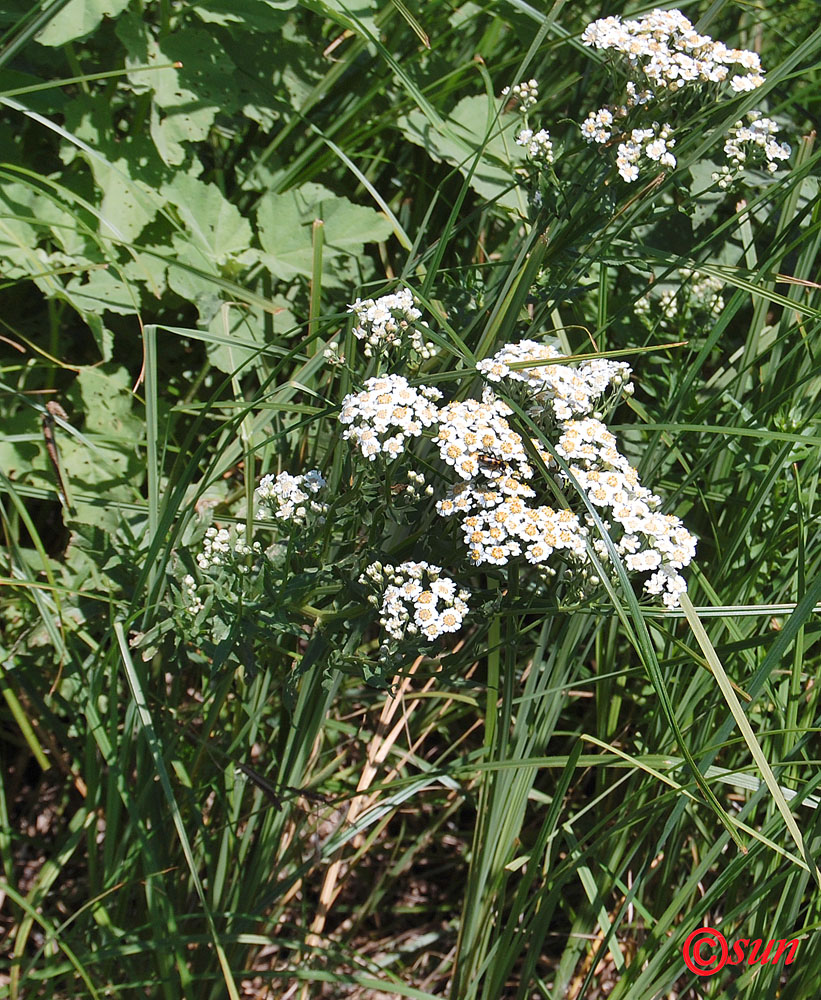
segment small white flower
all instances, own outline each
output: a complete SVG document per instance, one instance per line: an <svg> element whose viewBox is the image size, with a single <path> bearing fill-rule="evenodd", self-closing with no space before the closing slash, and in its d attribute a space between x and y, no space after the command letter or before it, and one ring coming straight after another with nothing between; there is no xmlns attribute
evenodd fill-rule
<svg viewBox="0 0 821 1000"><path fill-rule="evenodd" d="M380 622L390 636L397 640L420 634L431 642L446 632L458 632L468 611L467 598L469 593L464 589L459 589L451 579L443 575L441 567L425 562L407 561L395 566L376 562L368 566L359 582L369 582L381 592L375 599L380 611ZM386 578L394 581L387 586L383 586Z"/></svg>
<svg viewBox="0 0 821 1000"><path fill-rule="evenodd" d="M303 475L294 476L284 471L275 477L271 475L264 476L255 491L255 499L259 506L279 520L296 524L306 524L308 509L305 505L310 499L311 494L315 494L327 484L319 471L315 469ZM310 509L321 517L326 511L326 505L311 502Z"/></svg>

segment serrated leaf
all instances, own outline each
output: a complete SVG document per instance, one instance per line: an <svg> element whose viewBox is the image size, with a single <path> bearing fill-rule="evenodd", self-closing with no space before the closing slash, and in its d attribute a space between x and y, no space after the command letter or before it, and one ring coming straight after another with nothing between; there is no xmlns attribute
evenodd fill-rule
<svg viewBox="0 0 821 1000"><path fill-rule="evenodd" d="M382 214L367 206L358 205L318 184L308 183L282 194L264 196L257 207L257 224L259 239L263 249L262 259L273 275L281 280L287 280L297 275L311 276L313 270L312 225L315 218L324 221L323 283L338 286L345 269L344 257L356 258L367 243L387 239L393 229Z"/></svg>
<svg viewBox="0 0 821 1000"><path fill-rule="evenodd" d="M252 232L250 224L233 204L226 200L218 188L185 174L177 174L172 182L163 187L162 194L175 209L189 232L192 243L210 259L223 265L233 256L241 254L250 247Z"/></svg>

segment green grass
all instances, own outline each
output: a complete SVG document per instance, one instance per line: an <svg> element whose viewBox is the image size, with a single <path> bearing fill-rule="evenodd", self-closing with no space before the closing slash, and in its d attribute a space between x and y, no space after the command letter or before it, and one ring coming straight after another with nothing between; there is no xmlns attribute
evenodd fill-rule
<svg viewBox="0 0 821 1000"><path fill-rule="evenodd" d="M462 1000L719 998L805 1000L821 991L819 876L819 469L821 205L813 123L818 114L820 37L814 3L683 5L700 30L760 53L768 74L762 89L684 115L674 172L626 186L575 126L613 92L604 57L578 41L591 18L651 9L634 5L408 2L172 3L82 4L85 28L60 0L0 14L0 295L0 756L0 930L6 955L0 997L19 998L440 997ZM511 340L552 337L567 354L624 358L637 386L607 421L646 483L700 540L682 609L669 612L639 596L613 546L604 585L581 596L561 573L553 585L513 568L469 567L460 540L433 511L444 478L430 441L418 441L417 462L438 495L412 502L396 469L358 461L337 419L342 399L378 370L353 335L347 304L404 285L416 292L437 354L404 374L457 400L477 393L475 363ZM382 663L378 623L357 578L375 560L430 559L472 590L469 626L448 640ZM775 116L794 150L787 170L719 196L710 179L727 127L753 106ZM322 469L329 511L314 533L288 535L252 507L260 475ZM728 966L711 979L687 971L681 950L701 924L720 928L728 940L799 938L793 964ZM557 159L532 201L500 90L530 76L540 81L533 121L551 130ZM259 575L247 556L221 571L203 572L195 562L210 524L240 526L273 550ZM684 266L720 279L725 306L714 316L686 312L665 324L657 291L680 286ZM62 505L40 425L51 399L69 414L53 428L74 511ZM204 611L187 615L181 588L186 573L198 578ZM512 397L516 427L555 446ZM337 368L323 354L332 341L347 360ZM601 520L566 484L569 501Z"/></svg>

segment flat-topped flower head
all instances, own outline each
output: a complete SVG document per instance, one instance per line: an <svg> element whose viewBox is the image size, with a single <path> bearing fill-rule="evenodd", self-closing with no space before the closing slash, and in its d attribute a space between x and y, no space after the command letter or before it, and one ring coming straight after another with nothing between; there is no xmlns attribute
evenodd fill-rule
<svg viewBox="0 0 821 1000"><path fill-rule="evenodd" d="M427 323L419 322L422 314L415 304L413 293L406 287L395 292L376 299L357 300L348 307L348 311L354 313L357 322L352 331L358 340L365 341L364 354L369 357L377 350L384 350L405 344L418 353L422 359L433 357L434 345L424 339L423 332L428 329Z"/></svg>
<svg viewBox="0 0 821 1000"><path fill-rule="evenodd" d="M787 160L791 154L791 147L785 142L780 142L775 138L779 128L775 121L762 115L760 111L754 110L747 114L746 119L737 121L730 129L723 148L728 162L718 171L713 174L713 179L722 190L730 187L743 173L746 168L760 164L766 166L768 173L776 173L780 163Z"/></svg>
<svg viewBox="0 0 821 1000"><path fill-rule="evenodd" d="M582 35L582 42L591 47L616 53L625 59L630 69L650 90L654 88L678 90L688 86L728 82L734 92L744 92L761 86L765 80L758 55L751 51L731 48L707 35L696 32L691 22L680 11L656 9L636 19L621 20L618 16L605 17L588 24Z"/></svg>
<svg viewBox="0 0 821 1000"><path fill-rule="evenodd" d="M681 578L677 571L687 565L695 556L696 539L686 530L677 516L660 514L661 499L641 484L637 471L619 451L615 437L602 422L592 418L565 422L556 450L567 462L573 478L602 516L609 516L609 533L630 572L661 571L643 586L647 593L664 593L664 602L669 607L677 606ZM593 544L600 558L606 562L610 557L602 538L596 538ZM592 528L594 521L588 514L587 523ZM660 589L652 590L656 585L660 582Z"/></svg>
<svg viewBox="0 0 821 1000"><path fill-rule="evenodd" d="M425 561L417 562L408 561L395 565L376 562L370 564L360 578L360 582L377 590L372 599L380 611L380 623L391 638L398 641L410 637L419 636L430 642L446 633L459 631L468 612L469 590L458 587L454 581L443 574L442 568Z"/></svg>
<svg viewBox="0 0 821 1000"><path fill-rule="evenodd" d="M512 414L511 408L487 389L481 401L470 399L447 404L440 410L440 425L436 440L442 460L463 480L483 479L493 481L505 475L513 474L526 480L533 476L533 469L528 459L522 437L510 427L507 417Z"/></svg>
<svg viewBox="0 0 821 1000"><path fill-rule="evenodd" d="M305 474L294 476L284 471L277 476L267 475L263 477L255 491L255 498L263 512L272 514L277 519L300 525L305 524L310 514L321 518L326 513L327 505L312 498L327 484L318 469L314 469Z"/></svg>
<svg viewBox="0 0 821 1000"><path fill-rule="evenodd" d="M622 20L619 16L604 17L588 24L582 35L583 44L609 53L628 77L624 95L616 103L589 113L579 128L587 143L616 145L616 165L621 179L631 184L639 179L644 171L676 167L674 128L669 120L660 124L661 112L652 113L655 105L662 105L665 118L681 103L675 95L683 91L697 96L700 101L715 101L723 92L743 93L760 87L764 81L764 72L756 52L733 48L696 31L691 23L680 11L656 9L638 18Z"/></svg>
<svg viewBox="0 0 821 1000"><path fill-rule="evenodd" d="M504 381L523 386L530 402L549 409L558 421L595 412L603 397L610 389L631 392L630 376L631 370L627 364L606 359L596 359L575 363L554 363L562 355L554 346L531 340L524 340L518 343L506 345L493 356L478 363L476 369L490 382ZM527 364L527 367L510 367L518 364ZM540 365L539 361L554 362Z"/></svg>
<svg viewBox="0 0 821 1000"><path fill-rule="evenodd" d="M381 453L389 461L398 457L404 450L408 439L421 436L423 429L439 422L439 411L434 401L442 397L438 389L422 386L413 388L404 377L395 374L367 379L363 391L347 395L343 401L339 419L347 427L342 438L352 441L364 457L372 461Z"/></svg>

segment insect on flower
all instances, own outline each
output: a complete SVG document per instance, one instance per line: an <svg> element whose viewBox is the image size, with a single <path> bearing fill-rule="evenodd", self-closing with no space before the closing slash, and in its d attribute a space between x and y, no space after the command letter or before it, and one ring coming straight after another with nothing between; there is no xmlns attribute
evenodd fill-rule
<svg viewBox="0 0 821 1000"><path fill-rule="evenodd" d="M484 453L478 455L478 462L486 471L499 471L504 469L506 464L503 460L495 456Z"/></svg>

